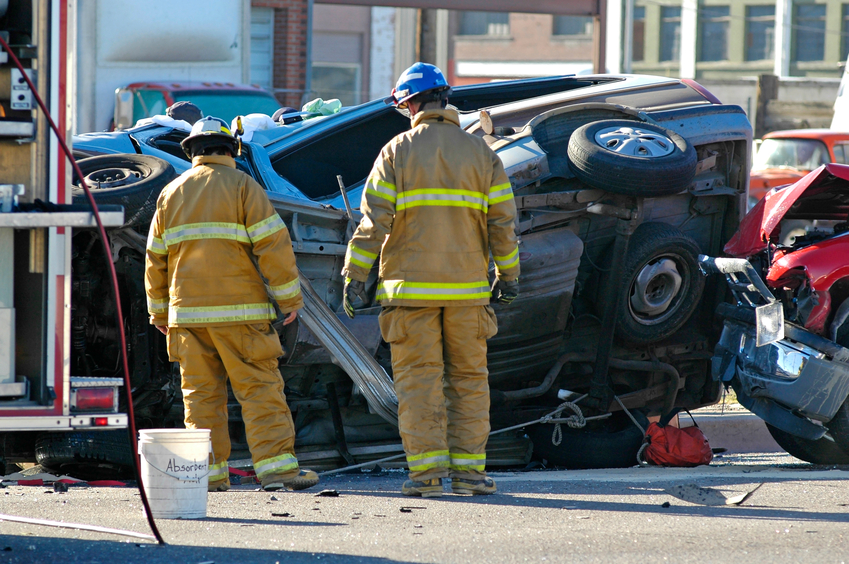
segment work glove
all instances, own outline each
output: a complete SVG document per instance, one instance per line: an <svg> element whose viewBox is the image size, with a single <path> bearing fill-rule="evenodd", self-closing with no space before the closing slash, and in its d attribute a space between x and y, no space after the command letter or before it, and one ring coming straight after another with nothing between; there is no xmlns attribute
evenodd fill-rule
<svg viewBox="0 0 849 564"><path fill-rule="evenodd" d="M346 278L343 293L343 304L346 315L352 319L355 317L355 312L353 306L353 301L355 297L359 297L364 303L367 303L367 299L364 282L353 280Z"/></svg>
<svg viewBox="0 0 849 564"><path fill-rule="evenodd" d="M497 278L492 287L492 295L491 302L495 302L506 305L509 304L519 296L519 285L518 280L506 281Z"/></svg>

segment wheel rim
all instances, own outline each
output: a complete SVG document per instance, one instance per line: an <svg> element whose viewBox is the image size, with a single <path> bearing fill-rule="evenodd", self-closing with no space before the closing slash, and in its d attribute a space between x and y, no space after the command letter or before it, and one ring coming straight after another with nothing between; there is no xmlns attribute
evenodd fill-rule
<svg viewBox="0 0 849 564"><path fill-rule="evenodd" d="M675 149L675 144L665 135L637 127L625 126L604 128L596 133L594 139L599 146L613 152L624 155L651 158L660 158L671 154Z"/></svg>
<svg viewBox="0 0 849 564"><path fill-rule="evenodd" d="M680 257L672 256L662 256L654 259L645 264L640 270L632 282L629 294L629 308L635 321L643 325L653 325L663 322L675 312L680 302L679 298L683 294L682 289L685 285L685 281L679 270Z"/></svg>
<svg viewBox="0 0 849 564"><path fill-rule="evenodd" d="M115 167L111 168L105 168L94 171L86 175L85 179L88 186L93 189L107 189L121 187L133 184L142 180L144 177L143 172L124 167Z"/></svg>

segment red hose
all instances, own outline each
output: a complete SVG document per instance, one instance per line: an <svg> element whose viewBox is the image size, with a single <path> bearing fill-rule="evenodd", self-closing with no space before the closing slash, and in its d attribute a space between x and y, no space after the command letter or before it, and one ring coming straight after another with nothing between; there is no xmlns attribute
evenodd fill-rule
<svg viewBox="0 0 849 564"><path fill-rule="evenodd" d="M117 275L114 264L111 260L106 260L109 266L116 307L117 324L119 333L122 365L124 376L124 386L127 398L128 426L133 457L135 477L139 487L140 494L150 527L159 544L166 544L156 526L145 491L142 485L139 466L139 459L133 410L129 372L126 350L126 341ZM96 203L85 181L85 177L79 167L63 137L54 122L46 106L28 75L17 57L0 34L0 44L7 53L26 81L34 97L45 116L58 141L79 179L88 200L91 205L101 238L105 257L110 258L111 254L105 229L102 223Z"/></svg>

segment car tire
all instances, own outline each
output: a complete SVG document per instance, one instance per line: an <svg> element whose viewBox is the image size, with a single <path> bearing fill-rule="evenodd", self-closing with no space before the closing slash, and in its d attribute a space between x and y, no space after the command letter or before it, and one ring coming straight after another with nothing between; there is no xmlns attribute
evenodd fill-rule
<svg viewBox="0 0 849 564"><path fill-rule="evenodd" d="M595 188L618 194L648 197L661 197L681 192L689 186L695 175L697 156L693 146L679 135L665 128L645 123L628 120L601 120L581 126L571 135L568 146L568 155L572 172L584 183Z"/></svg>
<svg viewBox="0 0 849 564"><path fill-rule="evenodd" d="M622 341L637 345L645 345L660 341L674 334L690 317L698 306L704 285L704 279L699 272L697 258L701 251L696 241L671 225L654 222L649 222L640 225L632 235L622 269L622 277L618 280L609 279L607 283L619 284L622 293L617 314L617 334Z"/></svg>
<svg viewBox="0 0 849 564"><path fill-rule="evenodd" d="M547 460L549 464L570 469L615 468L631 467L638 464L636 457L644 438L643 432L622 412L616 412L599 426L593 428L573 429L561 424L562 439L559 445L554 445L552 441L554 426L550 424L540 424L529 427L527 433L533 444L533 458ZM648 420L642 412L631 409L631 413L644 429L648 427Z"/></svg>
<svg viewBox="0 0 849 564"><path fill-rule="evenodd" d="M124 227L137 226L147 228L155 211L157 199L162 189L177 176L173 166L165 160L146 155L119 154L98 156L82 159L77 162L97 204L115 204L124 206L125 220ZM79 180L75 174L72 192L73 204L87 204L88 200Z"/></svg>
<svg viewBox="0 0 849 564"><path fill-rule="evenodd" d="M36 440L35 449L36 462L46 468L68 474L83 479L131 476L134 462L127 431L122 430L48 433L41 434Z"/></svg>
<svg viewBox="0 0 849 564"><path fill-rule="evenodd" d="M839 447L842 452L847 453L847 459L849 459L849 398L840 407L835 415L827 424L830 434L834 440L834 443ZM842 464L849 464L848 460Z"/></svg>
<svg viewBox="0 0 849 564"><path fill-rule="evenodd" d="M791 455L801 460L815 464L849 464L849 455L837 443L825 438L814 440L805 439L786 432L767 423L766 425L769 432L779 446Z"/></svg>

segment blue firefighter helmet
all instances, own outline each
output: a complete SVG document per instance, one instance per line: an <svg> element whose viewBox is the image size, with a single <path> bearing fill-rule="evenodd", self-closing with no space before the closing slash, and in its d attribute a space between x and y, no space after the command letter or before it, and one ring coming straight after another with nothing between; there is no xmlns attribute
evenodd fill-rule
<svg viewBox="0 0 849 564"><path fill-rule="evenodd" d="M440 69L433 65L421 62L417 62L403 72L399 78L392 92L392 96L398 106L403 108L408 101L415 96L426 93L445 93L444 96L450 95L451 89Z"/></svg>

